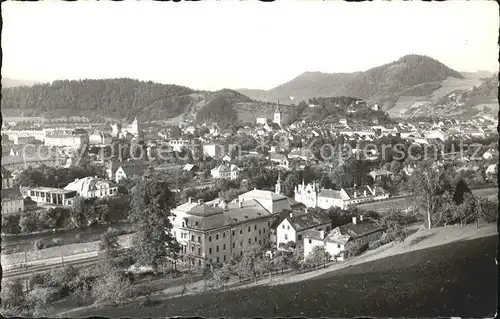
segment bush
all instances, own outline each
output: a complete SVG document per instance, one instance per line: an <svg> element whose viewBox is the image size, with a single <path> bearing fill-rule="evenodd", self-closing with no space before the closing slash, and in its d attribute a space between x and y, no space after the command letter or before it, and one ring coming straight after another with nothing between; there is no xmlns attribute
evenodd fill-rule
<svg viewBox="0 0 500 319"><path fill-rule="evenodd" d="M28 281L30 289L34 289L36 287L45 287L49 285L49 281L50 279L48 275L47 274L35 273L29 277Z"/></svg>
<svg viewBox="0 0 500 319"><path fill-rule="evenodd" d="M42 307L57 300L61 297L58 289L53 287L37 287L30 291L27 297L29 303L35 308Z"/></svg>
<svg viewBox="0 0 500 319"><path fill-rule="evenodd" d="M122 303L126 298L130 296L130 281L115 269L106 274L100 276L93 285L91 294L97 304L110 304L111 306L115 307Z"/></svg>
<svg viewBox="0 0 500 319"><path fill-rule="evenodd" d="M34 244L34 248L37 250L41 250L41 249L45 248L45 246L43 242L41 241L43 240L36 240Z"/></svg>

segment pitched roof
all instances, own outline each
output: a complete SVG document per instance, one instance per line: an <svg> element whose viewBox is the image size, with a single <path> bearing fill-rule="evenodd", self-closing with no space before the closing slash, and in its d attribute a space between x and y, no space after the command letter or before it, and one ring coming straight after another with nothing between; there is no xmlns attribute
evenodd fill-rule
<svg viewBox="0 0 500 319"><path fill-rule="evenodd" d="M1 192L2 201L14 200L23 199L22 195L19 189L20 188L11 188L9 189L2 189Z"/></svg>
<svg viewBox="0 0 500 319"><path fill-rule="evenodd" d="M357 221L356 224L351 223L339 226L340 232L344 235L348 235L352 238L358 238L383 229L377 222L371 219L365 219L362 221Z"/></svg>
<svg viewBox="0 0 500 319"><path fill-rule="evenodd" d="M324 197L329 198L346 200L348 199L341 191L328 189L322 189L318 195L318 197Z"/></svg>
<svg viewBox="0 0 500 319"><path fill-rule="evenodd" d="M275 201L280 200L287 199L287 197L283 195L277 194L275 192L264 190L259 190L256 189L249 191L239 196L247 197L251 197L256 199L269 200Z"/></svg>
<svg viewBox="0 0 500 319"><path fill-rule="evenodd" d="M329 223L331 223L331 219L328 215L317 212L308 212L310 213L296 214L292 215L294 216L287 218L296 231L300 231Z"/></svg>
<svg viewBox="0 0 500 319"><path fill-rule="evenodd" d="M127 176L140 175L144 174L147 168L147 166L143 165L129 165L131 166L125 165L121 165L123 166L120 166L124 172Z"/></svg>

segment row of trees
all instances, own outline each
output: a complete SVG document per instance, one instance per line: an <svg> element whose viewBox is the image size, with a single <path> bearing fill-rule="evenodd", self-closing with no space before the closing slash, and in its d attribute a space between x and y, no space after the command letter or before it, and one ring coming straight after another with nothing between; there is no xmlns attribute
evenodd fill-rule
<svg viewBox="0 0 500 319"><path fill-rule="evenodd" d="M29 167L16 176L16 182L19 186L28 187L46 187L61 188L72 182L76 179L80 179L85 177L92 176L105 177L106 175L103 166L87 165L72 166L68 168L59 168L47 166L43 164L36 168Z"/></svg>
<svg viewBox="0 0 500 319"><path fill-rule="evenodd" d="M492 209L495 204L488 200L474 196L470 191L467 184L463 179L455 180L453 171L448 169L441 169L437 167L431 162L422 162L420 166L415 170L409 179L408 185L413 197L413 201L426 212L426 223L427 227L440 226L454 224L458 224L462 225L474 221L478 223L480 219L490 222L497 219L497 211Z"/></svg>

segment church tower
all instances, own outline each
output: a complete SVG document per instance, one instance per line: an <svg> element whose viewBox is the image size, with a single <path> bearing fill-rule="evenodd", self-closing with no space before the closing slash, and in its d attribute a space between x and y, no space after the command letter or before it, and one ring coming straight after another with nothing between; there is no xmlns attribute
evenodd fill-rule
<svg viewBox="0 0 500 319"><path fill-rule="evenodd" d="M277 182L275 186L275 193L277 194L281 194L282 189L281 188L281 173L279 173Z"/></svg>
<svg viewBox="0 0 500 319"><path fill-rule="evenodd" d="M280 110L279 99L278 100L278 104L275 111L273 121L273 123L275 123L279 125L281 128L282 122L281 124L282 119L282 115Z"/></svg>

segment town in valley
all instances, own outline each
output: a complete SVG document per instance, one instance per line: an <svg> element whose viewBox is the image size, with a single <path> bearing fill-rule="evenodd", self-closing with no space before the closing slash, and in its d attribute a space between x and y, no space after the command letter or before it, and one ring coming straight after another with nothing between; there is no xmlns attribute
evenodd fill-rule
<svg viewBox="0 0 500 319"><path fill-rule="evenodd" d="M1 245L3 316L50 317L114 316L295 317L338 317L368 315L378 317L464 316L487 317L495 315L497 296L496 273L498 190L498 71L463 72L432 56L410 53L353 73L306 72L270 90L231 88L212 90L111 75L66 79L60 75L52 81L24 81L2 76L2 238Z"/></svg>

